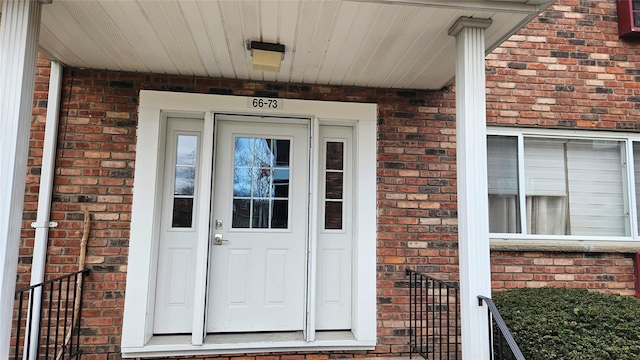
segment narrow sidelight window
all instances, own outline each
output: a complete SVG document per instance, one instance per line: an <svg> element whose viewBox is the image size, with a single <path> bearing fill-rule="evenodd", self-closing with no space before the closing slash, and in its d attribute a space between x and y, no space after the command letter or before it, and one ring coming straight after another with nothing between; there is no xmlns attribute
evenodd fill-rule
<svg viewBox="0 0 640 360"><path fill-rule="evenodd" d="M174 183L173 206L172 227L177 228L188 228L192 227L193 219L194 193L196 172L197 156L197 147L198 137L194 135L178 135L177 140L175 168Z"/></svg>
<svg viewBox="0 0 640 360"><path fill-rule="evenodd" d="M344 142L326 142L326 149L325 184L325 214L324 225L325 229L332 229L334 230L343 228L344 198L344 184L345 180L344 165Z"/></svg>

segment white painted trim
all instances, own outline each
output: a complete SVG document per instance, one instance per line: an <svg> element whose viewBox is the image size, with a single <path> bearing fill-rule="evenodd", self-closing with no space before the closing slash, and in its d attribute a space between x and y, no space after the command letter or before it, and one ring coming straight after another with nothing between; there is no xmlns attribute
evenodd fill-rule
<svg viewBox="0 0 640 360"><path fill-rule="evenodd" d="M469 1L451 0L356 0L363 2L369 2L389 4L401 4L417 6L449 8L464 10L497 11L516 13L533 14L538 14L554 2L549 0L543 1L523 3L522 1L509 1L473 0Z"/></svg>
<svg viewBox="0 0 640 360"><path fill-rule="evenodd" d="M519 249L523 251L539 249L559 249L556 251L596 251L592 249L608 249L603 251L614 251L618 249L624 253L640 247L640 234L638 234L638 212L636 206L636 191L634 174L633 149L633 142L640 142L640 133L617 132L602 130L576 130L505 127L487 127L487 135L518 137L518 164L524 164L524 138L564 139L605 140L620 142L625 142L626 169L627 173L624 179L627 183L629 215L630 236L598 236L576 235L536 235L527 233L525 216L521 216L521 233L490 233L492 249L500 248ZM524 166L518 166L518 173L519 179L525 179ZM519 194L525 194L525 181L519 181ZM524 201L520 201L520 208L521 214L526 214L526 205Z"/></svg>
<svg viewBox="0 0 640 360"><path fill-rule="evenodd" d="M139 346L144 344L151 338L153 330L153 312L148 312L149 308L153 306L151 271L153 267L154 243L157 243L158 232L154 226L155 220L159 218L159 212L155 211L157 207L155 201L161 198L162 184L157 184L156 179L162 175L162 168L157 150L161 140L161 128L159 124L161 117L161 109L140 108L137 133L146 135L137 137L136 154L136 164L133 191L135 200L132 205L131 225L129 248L129 259L127 271L126 294L122 332L122 347ZM131 254L137 254L135 258L131 258Z"/></svg>
<svg viewBox="0 0 640 360"><path fill-rule="evenodd" d="M35 227L34 245L30 284L35 285L44 282L46 258L50 221L51 203L55 165L57 139L63 68L59 62L51 61L46 120L38 200L36 224L48 225ZM42 288L36 288L33 293L33 299L28 302L33 305L33 313L40 314L42 293ZM37 338L40 327L40 316L31 318L31 339ZM29 353L31 359L35 359L38 343L31 340ZM25 337L25 344L29 341Z"/></svg>
<svg viewBox="0 0 640 360"><path fill-rule="evenodd" d="M639 235L638 232L637 204L636 191L636 186L632 186L635 184L635 165L634 161L629 161L634 159L633 154L633 141L627 138L626 145L626 151L627 171L628 177L627 182L629 190L628 189L629 203L629 211L631 231L631 238L637 239Z"/></svg>
<svg viewBox="0 0 640 360"><path fill-rule="evenodd" d="M376 338L376 302L377 298L376 289L376 253L377 247L376 226L372 226L370 219L375 219L377 206L376 201L376 178L375 174L376 162L377 129L376 124L368 121L360 120L354 131L354 157L356 161L354 165L354 182L358 184L354 195L357 212L354 222L353 234L355 243L353 268L358 270L352 286L355 290L352 299L353 304L358 306L353 313L352 331L358 340L375 342Z"/></svg>
<svg viewBox="0 0 640 360"><path fill-rule="evenodd" d="M8 1L2 1L0 29L0 157L0 191L0 359L9 359L9 353L12 323L21 227L24 198L29 138L33 102L35 73L38 48L38 41L40 25L41 2L26 0Z"/></svg>
<svg viewBox="0 0 640 360"><path fill-rule="evenodd" d="M317 340L313 342L300 341L276 342L238 343L222 344L205 344L199 347L196 347L186 344L151 345L139 348L122 348L122 354L123 358L141 358L181 356L228 354L241 354L303 351L307 352L322 351L363 351L375 349L376 341L344 340Z"/></svg>
<svg viewBox="0 0 640 360"><path fill-rule="evenodd" d="M640 242L636 241L628 241L608 240L604 241L600 240L587 240L581 239L573 240L556 240L546 239L538 240L528 239L524 242L522 239L506 238L497 237L496 234L491 234L490 245L492 251L543 251L566 252L578 252L582 253L599 252L632 253L640 252Z"/></svg>
<svg viewBox="0 0 640 360"><path fill-rule="evenodd" d="M210 248L210 229L212 178L213 172L212 159L213 159L214 129L213 113L205 112L204 127L202 136L201 155L199 174L200 174L199 185L199 197L197 213L197 231L198 235L196 256L193 316L192 345L202 345L206 334L206 321L203 321L203 316L206 317L206 308L208 269L208 263Z"/></svg>
<svg viewBox="0 0 640 360"><path fill-rule="evenodd" d="M517 240L521 241L526 240L549 241L599 241L604 243L609 242L633 242L634 238L623 236L598 236L576 235L549 235L527 234L505 233L490 233L491 238L495 238Z"/></svg>
<svg viewBox="0 0 640 360"><path fill-rule="evenodd" d="M305 340L309 342L315 341L316 333L316 319L315 315L317 292L317 258L318 236L319 221L318 210L320 208L319 191L319 174L320 170L318 166L320 155L320 122L316 117L311 120L310 159L309 189L310 193L308 217L309 217L309 224L308 233L309 239L307 253L307 289L306 293Z"/></svg>
<svg viewBox="0 0 640 360"><path fill-rule="evenodd" d="M518 201L521 216L520 217L520 222L521 230L522 234L527 234L528 231L526 223L526 201ZM518 155L517 164L524 164L524 138L521 134L517 138L517 147ZM518 194L526 194L526 185L524 181L518 181ZM524 166L517 166L518 175L518 179L524 179L525 175Z"/></svg>
<svg viewBox="0 0 640 360"><path fill-rule="evenodd" d="M189 114L196 117L204 117L208 113L220 113L305 118L310 118L329 123L356 125L355 152L360 155L353 174L359 179L356 196L357 216L355 220L354 241L356 245L354 296L353 301L357 301L357 313L353 314L353 333L356 339L347 341L320 340L282 345L289 349L336 349L345 350L374 349L376 338L376 149L377 105L371 104L280 99L286 112L280 109L253 109L248 107L247 97L180 93L142 90L140 96L138 134L146 134L137 138L136 163L133 198L129 260L122 340L122 352L127 356L140 356L149 352L155 355L159 345L145 346L151 339L154 344L160 337L152 337L152 282L157 234L153 230L157 215L148 209L156 208L155 199L159 198L157 178L162 173L157 150L162 142L161 115L170 113L182 116ZM275 351L280 348L280 344L261 345L254 348L234 345L211 347L206 340L200 345L194 335L190 344L177 347L170 345L163 347L171 355L198 353L230 352L236 346L232 352L263 351ZM202 267L203 262L200 258L198 267Z"/></svg>
<svg viewBox="0 0 640 360"><path fill-rule="evenodd" d="M501 127L487 126L487 135L498 135L517 136L521 134L525 136L537 136L547 138L552 138L565 139L569 138L584 139L592 139L621 140L628 139L636 141L640 141L640 133L622 132L618 132L603 130L575 130L553 129L537 128L515 127Z"/></svg>
<svg viewBox="0 0 640 360"><path fill-rule="evenodd" d="M464 27L452 27L456 36L456 83L458 204L458 238L460 273L461 327L462 341L462 359L467 360L489 359L490 354L487 312L486 304L479 306L477 296L491 297L490 249L489 245L488 212L480 209L488 209L487 166L487 147L484 49L485 49L484 29L490 24L487 20L458 19L458 23L464 23Z"/></svg>
<svg viewBox="0 0 640 360"><path fill-rule="evenodd" d="M289 117L300 117L307 118L315 116L321 119L331 119L347 121L351 120L358 121L376 121L377 115L377 105L368 103L331 102L293 99L280 99L284 104L283 109L255 109L247 107L247 97L238 96L198 94L143 90L140 93L140 104L139 109L168 109L162 111L170 111L178 113L202 113L213 110L218 113L263 115L267 116L271 115Z"/></svg>

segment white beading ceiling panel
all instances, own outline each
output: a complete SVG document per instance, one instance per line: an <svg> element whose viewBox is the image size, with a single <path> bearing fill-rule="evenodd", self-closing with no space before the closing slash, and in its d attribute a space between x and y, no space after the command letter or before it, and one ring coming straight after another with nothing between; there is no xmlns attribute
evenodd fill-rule
<svg viewBox="0 0 640 360"><path fill-rule="evenodd" d="M491 18L494 22L487 30L487 49L494 47L550 4L549 0L478 0L474 1L440 0L386 0L366 1L316 0L312 1L280 0L56 0L43 6L40 46L46 53L68 66L75 67L274 81L314 84L352 85L376 87L437 89L450 83L454 76L455 40L447 34L448 29L461 16ZM254 40L284 44L286 48L281 70L278 74L253 70L246 42Z"/></svg>

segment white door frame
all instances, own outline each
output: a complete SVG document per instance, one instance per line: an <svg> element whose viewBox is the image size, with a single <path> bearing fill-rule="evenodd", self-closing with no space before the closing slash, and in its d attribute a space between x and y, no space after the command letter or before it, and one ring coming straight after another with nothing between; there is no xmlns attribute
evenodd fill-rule
<svg viewBox="0 0 640 360"><path fill-rule="evenodd" d="M249 97L150 91L142 90L140 94L138 129L137 149L131 227L129 262L122 337L123 356L138 356L146 354L162 355L228 353L274 350L274 344L265 342L235 344L205 343L204 321L207 280L208 229L202 228L197 249L193 330L189 343L163 343L163 339L153 337L152 317L154 292L153 285L157 238L158 233L153 231L158 215L148 209L155 203L159 189L156 181L161 174L158 151L162 146L161 120L169 115L190 116L204 119L203 159L212 158L212 146L206 146L213 143L213 113L225 113L307 118L312 118L312 130L317 131L319 124L355 124L354 140L357 145L354 149L354 179L359 185L354 192L354 205L358 210L354 220L354 247L353 304L351 337L342 339L313 339L313 319L307 322L307 341L288 342L279 349L373 349L376 341L376 151L377 104L313 101L290 99L277 99L280 106L276 109L253 108ZM198 224L203 226L209 222L210 202L201 201L198 210ZM213 163L204 161L199 183L210 184ZM310 174L312 190L317 190L317 174ZM317 137L313 137L314 159L317 163ZM316 280L308 275L310 286ZM315 247L312 237L308 246ZM318 231L314 225L309 231Z"/></svg>

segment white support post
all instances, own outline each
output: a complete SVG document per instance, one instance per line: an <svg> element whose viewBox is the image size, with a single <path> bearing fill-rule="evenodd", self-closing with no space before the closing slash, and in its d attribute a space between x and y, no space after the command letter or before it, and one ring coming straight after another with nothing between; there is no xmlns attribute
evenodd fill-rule
<svg viewBox="0 0 640 360"><path fill-rule="evenodd" d="M488 220L486 125L485 66L485 47L484 30L491 24L491 20L462 17L449 29L449 35L456 37L456 71L457 157L459 253L461 312L462 356L464 360L490 359L487 307L479 306L477 295L490 297L491 291L490 258Z"/></svg>
<svg viewBox="0 0 640 360"><path fill-rule="evenodd" d="M11 331L19 245L24 196L29 137L31 118L40 21L41 5L40 1L24 0L5 0L2 4L2 20L0 24L0 175L0 240L0 359L8 359Z"/></svg>
<svg viewBox="0 0 640 360"><path fill-rule="evenodd" d="M43 282L45 273L49 228L57 226L57 222L50 222L51 203L54 175L58 128L63 67L59 62L53 61L51 63L45 132L38 199L37 218L31 225L35 230L33 256L32 260L30 285L36 285ZM30 323L31 333L30 338L25 336L25 348L29 343L29 360L35 360L39 343L36 341L29 341L38 337L40 329L40 318L42 295L42 287L38 287L33 291L29 300L30 308L28 313L32 315L26 319Z"/></svg>

